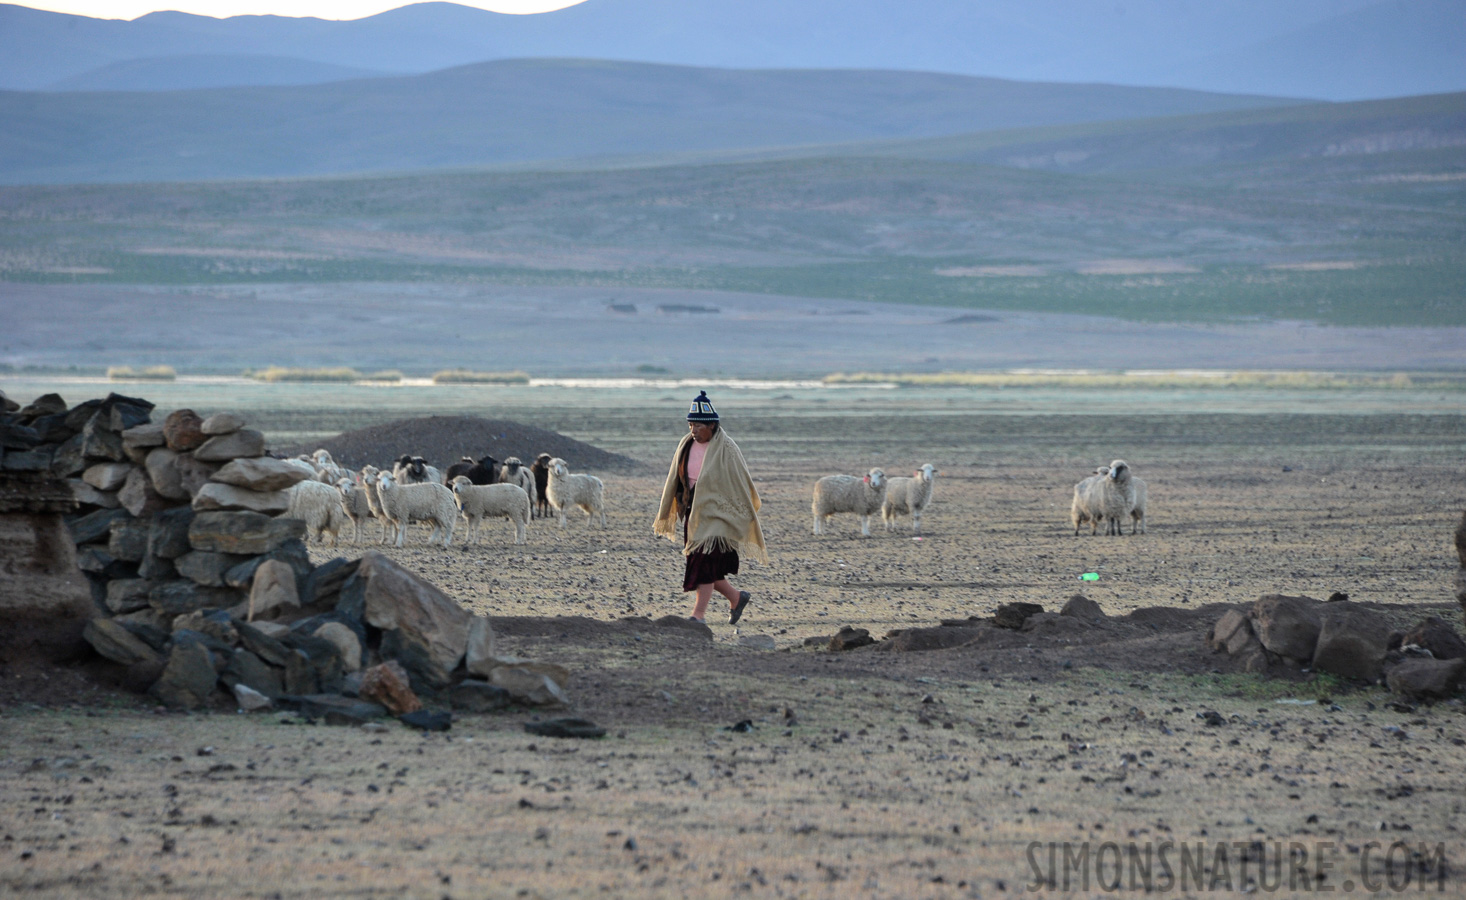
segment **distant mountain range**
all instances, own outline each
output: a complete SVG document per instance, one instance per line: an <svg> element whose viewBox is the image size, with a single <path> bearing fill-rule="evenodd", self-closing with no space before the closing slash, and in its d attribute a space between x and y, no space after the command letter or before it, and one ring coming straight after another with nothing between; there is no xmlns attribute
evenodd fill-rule
<svg viewBox="0 0 1466 900"><path fill-rule="evenodd" d="M589 0L564 10L532 16L503 15L447 3L420 3L352 22L255 15L218 19L173 12L154 13L132 21L92 19L0 4L0 88L16 90L148 90L245 84L313 83L332 75L320 66L417 74L487 60L536 57L604 59L737 68L825 68L923 71L1060 82L1102 82L1341 100L1466 90L1466 19L1459 0L1116 0L1103 2L980 0L738 0ZM261 56L295 62L258 63Z"/></svg>
<svg viewBox="0 0 1466 900"><path fill-rule="evenodd" d="M751 71L573 60L520 60L477 64L427 74L299 86L222 88L167 92L0 92L0 183L104 182L257 178L555 163L599 164L629 157L743 152L802 146L1272 108L1301 101L1169 89L1020 82L912 72L823 70Z"/></svg>

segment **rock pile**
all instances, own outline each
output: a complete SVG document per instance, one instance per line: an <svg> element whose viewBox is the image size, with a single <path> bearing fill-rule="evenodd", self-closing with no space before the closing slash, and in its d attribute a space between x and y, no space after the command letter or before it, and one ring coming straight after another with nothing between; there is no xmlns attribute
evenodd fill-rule
<svg viewBox="0 0 1466 900"><path fill-rule="evenodd" d="M1466 646L1446 622L1432 616L1404 635L1393 630L1382 614L1351 601L1324 602L1307 596L1263 595L1250 608L1229 610L1216 622L1207 638L1209 647L1238 659L1245 671L1263 673L1276 664L1310 668L1351 680L1373 683L1383 679L1393 691L1411 699L1450 697L1459 688L1466 673Z"/></svg>
<svg viewBox="0 0 1466 900"><path fill-rule="evenodd" d="M305 522L279 516L289 508L289 488L312 475L305 467L267 456L264 436L231 412L202 417L190 410L176 410L160 423L151 422L153 403L116 394L70 407L54 393L0 418L1 472L46 480L69 492L78 509L65 519L96 610L81 635L100 655L126 668L125 682L178 709L213 705L230 692L242 710L285 704L331 721L355 721L383 714L406 715L422 709L419 693L477 710L516 702L564 705L567 672L559 667L494 656L492 627L433 586L378 553L312 566L304 540Z"/></svg>

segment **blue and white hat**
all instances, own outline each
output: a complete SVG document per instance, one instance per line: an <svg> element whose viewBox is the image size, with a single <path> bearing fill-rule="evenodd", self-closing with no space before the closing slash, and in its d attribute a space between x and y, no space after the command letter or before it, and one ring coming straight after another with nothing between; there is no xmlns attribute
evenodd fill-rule
<svg viewBox="0 0 1466 900"><path fill-rule="evenodd" d="M701 391L697 397L692 402L686 419L690 422L718 422L720 417L707 396L705 391Z"/></svg>

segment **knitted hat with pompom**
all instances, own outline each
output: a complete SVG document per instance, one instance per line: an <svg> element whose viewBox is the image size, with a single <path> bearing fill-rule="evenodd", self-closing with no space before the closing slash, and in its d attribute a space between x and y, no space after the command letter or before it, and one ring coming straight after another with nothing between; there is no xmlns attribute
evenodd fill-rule
<svg viewBox="0 0 1466 900"><path fill-rule="evenodd" d="M705 391L701 391L697 397L692 401L687 417L688 422L719 422L719 416L709 399Z"/></svg>

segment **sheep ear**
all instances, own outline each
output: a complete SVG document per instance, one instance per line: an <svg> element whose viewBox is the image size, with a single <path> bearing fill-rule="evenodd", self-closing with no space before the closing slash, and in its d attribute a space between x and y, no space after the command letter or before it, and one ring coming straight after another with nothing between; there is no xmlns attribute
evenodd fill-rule
<svg viewBox="0 0 1466 900"><path fill-rule="evenodd" d="M864 476L863 480L866 484L870 483L871 479L869 475L865 476Z"/></svg>

